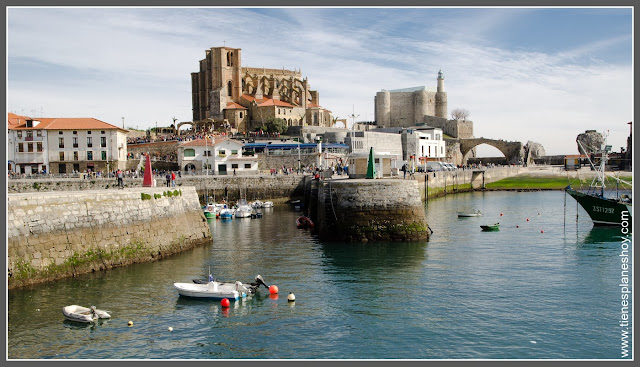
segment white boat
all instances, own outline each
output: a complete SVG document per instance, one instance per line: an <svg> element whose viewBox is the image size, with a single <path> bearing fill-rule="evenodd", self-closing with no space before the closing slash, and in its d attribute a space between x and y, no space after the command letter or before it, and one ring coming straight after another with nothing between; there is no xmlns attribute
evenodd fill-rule
<svg viewBox="0 0 640 367"><path fill-rule="evenodd" d="M479 209L477 212L473 213L469 213L459 212L457 213L458 217L476 217L483 216L483 215Z"/></svg>
<svg viewBox="0 0 640 367"><path fill-rule="evenodd" d="M200 281L194 280L194 283L174 283L174 286L181 296L201 298L220 299L226 298L232 300L237 300L251 294L254 294L257 289L261 284L268 288L259 274L255 279L257 282L246 285L238 281L234 283L217 282L210 274L209 281L205 283Z"/></svg>
<svg viewBox="0 0 640 367"><path fill-rule="evenodd" d="M237 204L237 208L235 212L235 216L238 218L245 218L250 217L253 212L253 208L247 203L245 199L240 199Z"/></svg>
<svg viewBox="0 0 640 367"><path fill-rule="evenodd" d="M219 217L222 219L228 219L233 218L234 214L234 210L229 208L224 208L226 209L222 209L219 213Z"/></svg>
<svg viewBox="0 0 640 367"><path fill-rule="evenodd" d="M251 203L251 207L256 209L261 208L263 207L264 203L262 201L258 200L255 201Z"/></svg>
<svg viewBox="0 0 640 367"><path fill-rule="evenodd" d="M96 309L94 305L88 308L76 305L71 305L62 308L62 313L68 320L73 321L87 323L95 322L99 319L104 319L112 317L107 311Z"/></svg>
<svg viewBox="0 0 640 367"><path fill-rule="evenodd" d="M265 208L269 208L274 206L272 205L274 205L272 201L264 201L262 207Z"/></svg>

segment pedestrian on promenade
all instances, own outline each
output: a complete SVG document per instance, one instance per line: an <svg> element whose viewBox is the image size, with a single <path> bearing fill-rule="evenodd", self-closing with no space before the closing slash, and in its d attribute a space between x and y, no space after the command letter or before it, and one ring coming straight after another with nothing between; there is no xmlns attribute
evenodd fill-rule
<svg viewBox="0 0 640 367"><path fill-rule="evenodd" d="M171 177L169 173L167 173L165 177L166 179L166 187L170 187L171 179Z"/></svg>
<svg viewBox="0 0 640 367"><path fill-rule="evenodd" d="M174 171L172 171L171 174L171 186L173 187L177 186L175 185L176 181L176 176Z"/></svg>
<svg viewBox="0 0 640 367"><path fill-rule="evenodd" d="M123 179L123 174L122 170L118 169L117 173L117 177L119 189L123 189L124 188Z"/></svg>
<svg viewBox="0 0 640 367"><path fill-rule="evenodd" d="M401 169L403 172L403 179L406 179L406 174L407 168L406 164L404 164Z"/></svg>

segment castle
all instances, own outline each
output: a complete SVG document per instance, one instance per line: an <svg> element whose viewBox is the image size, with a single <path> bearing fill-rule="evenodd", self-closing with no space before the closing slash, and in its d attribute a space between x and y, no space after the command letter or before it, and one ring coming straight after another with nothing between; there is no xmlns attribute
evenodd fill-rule
<svg viewBox="0 0 640 367"><path fill-rule="evenodd" d="M374 98L375 122L378 127L409 127L425 125L442 129L444 133L453 138L473 138L473 121L447 120L448 109L447 102L447 94L444 87L444 76L440 69L437 76L437 92L427 90L424 86L418 87L377 92Z"/></svg>
<svg viewBox="0 0 640 367"><path fill-rule="evenodd" d="M249 132L260 128L270 118L281 118L290 126L310 126L331 127L332 121L331 111L320 106L318 92L310 89L307 78L302 79L300 70L270 69L246 67L241 67L241 49L225 47L214 47L206 51L206 58L200 61L200 71L191 73L192 87L193 123L198 131L203 127L225 128L232 132Z"/></svg>

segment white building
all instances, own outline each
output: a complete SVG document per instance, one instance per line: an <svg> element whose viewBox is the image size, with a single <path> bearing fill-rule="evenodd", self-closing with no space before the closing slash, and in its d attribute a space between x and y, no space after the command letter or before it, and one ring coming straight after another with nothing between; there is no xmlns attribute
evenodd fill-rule
<svg viewBox="0 0 640 367"><path fill-rule="evenodd" d="M418 142L416 151L414 155L423 160L444 160L446 157L445 141L443 139L442 129L431 127L417 127L419 128L412 129L418 138Z"/></svg>
<svg viewBox="0 0 640 367"><path fill-rule="evenodd" d="M126 136L128 131L102 121L92 118L32 118L8 113L8 170L17 173L32 173L43 172L55 174L64 174L76 172L103 172L126 168L127 153Z"/></svg>
<svg viewBox="0 0 640 367"><path fill-rule="evenodd" d="M243 144L225 137L220 137L215 139L198 139L180 144L178 148L178 163L181 170L197 174L205 174L205 169L209 168L209 172L218 175L225 175L234 173L238 174L257 173L258 169L258 158L254 155L243 155L242 150Z"/></svg>

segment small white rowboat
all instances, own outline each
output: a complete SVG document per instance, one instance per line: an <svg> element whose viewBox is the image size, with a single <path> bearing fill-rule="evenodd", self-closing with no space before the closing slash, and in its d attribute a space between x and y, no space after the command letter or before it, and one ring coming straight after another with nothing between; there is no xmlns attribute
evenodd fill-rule
<svg viewBox="0 0 640 367"><path fill-rule="evenodd" d="M68 320L73 321L85 323L89 323L97 321L98 319L102 319L111 318L110 314L106 311L100 310L95 308L95 305L88 308L76 305L71 305L62 308L62 313Z"/></svg>
<svg viewBox="0 0 640 367"><path fill-rule="evenodd" d="M265 288L268 288L263 279L260 275L256 276L255 283L251 283L246 285L238 281L234 283L227 283L215 281L210 274L208 282L195 280L194 283L174 283L174 286L177 290L180 296L215 299L222 299L226 298L230 300L237 300L251 294L254 294L259 286L263 284Z"/></svg>

